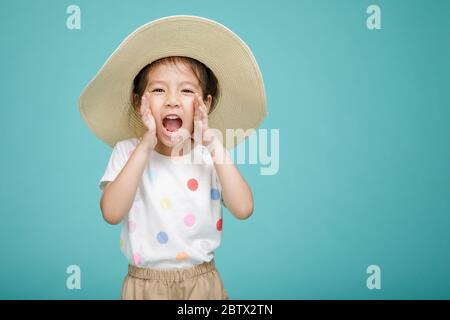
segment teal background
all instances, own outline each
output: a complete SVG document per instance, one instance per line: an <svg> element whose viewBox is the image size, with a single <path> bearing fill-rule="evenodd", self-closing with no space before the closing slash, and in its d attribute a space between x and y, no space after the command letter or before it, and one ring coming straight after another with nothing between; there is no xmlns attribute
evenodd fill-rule
<svg viewBox="0 0 450 320"><path fill-rule="evenodd" d="M100 194L97 184L105 169L111 150L91 133L79 114L77 103L80 93L111 53L130 32L148 21L168 15L185 14L205 16L224 24L237 33L252 49L264 76L269 114L261 128L280 129L280 171L274 176L261 176L259 165L239 165L241 172L253 188L256 209L250 220L238 221L224 208L223 242L216 254L216 261L231 299L450 299L450 166L449 1L317 1L59 1L21 1L0 2L1 72L0 144L1 148L0 299L118 299L127 264L119 249L119 226L111 226L102 220L99 204ZM366 28L366 9L371 3L381 6L382 29L373 31ZM66 268L72 264L80 265L82 290L66 290ZM81 30L66 29L66 9L71 3L81 7ZM381 267L381 290L368 290L366 268L374 264Z"/></svg>

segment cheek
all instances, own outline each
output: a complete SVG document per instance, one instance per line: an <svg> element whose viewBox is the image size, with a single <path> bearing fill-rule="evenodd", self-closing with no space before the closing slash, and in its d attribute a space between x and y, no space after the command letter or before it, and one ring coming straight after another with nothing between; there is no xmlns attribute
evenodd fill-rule
<svg viewBox="0 0 450 320"><path fill-rule="evenodd" d="M193 126L194 112L194 98L190 97L186 97L186 98L183 104L184 104L185 108L185 119L188 121L187 126Z"/></svg>
<svg viewBox="0 0 450 320"><path fill-rule="evenodd" d="M149 102L151 112L154 117L159 119L160 112L161 108L159 103L158 103L157 99L151 99Z"/></svg>
<svg viewBox="0 0 450 320"><path fill-rule="evenodd" d="M187 107L189 110L193 110L194 106L194 97L190 96L186 96L184 97L183 98L183 105Z"/></svg>

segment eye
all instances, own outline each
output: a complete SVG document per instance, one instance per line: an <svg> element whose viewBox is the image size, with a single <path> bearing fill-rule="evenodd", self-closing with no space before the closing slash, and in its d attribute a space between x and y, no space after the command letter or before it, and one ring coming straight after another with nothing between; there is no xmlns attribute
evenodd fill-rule
<svg viewBox="0 0 450 320"><path fill-rule="evenodd" d="M194 93L194 91L189 89L183 89L182 92L193 93Z"/></svg>
<svg viewBox="0 0 450 320"><path fill-rule="evenodd" d="M151 91L153 92L164 92L164 90L160 88L156 88Z"/></svg>

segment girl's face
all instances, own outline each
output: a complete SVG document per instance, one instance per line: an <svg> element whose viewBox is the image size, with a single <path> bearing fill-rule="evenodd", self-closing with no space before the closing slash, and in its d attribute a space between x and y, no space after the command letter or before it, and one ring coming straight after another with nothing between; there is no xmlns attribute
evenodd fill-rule
<svg viewBox="0 0 450 320"><path fill-rule="evenodd" d="M148 82L146 90L149 92L149 103L151 111L155 119L158 142L156 148L163 152L175 146L178 143L170 138L180 134L180 129L184 129L192 135L194 126L193 122L194 118L194 95L196 92L203 96L202 89L196 76L189 67L182 64L173 65L171 64L160 64L152 69L148 75ZM209 94L205 103L209 113L212 98Z"/></svg>

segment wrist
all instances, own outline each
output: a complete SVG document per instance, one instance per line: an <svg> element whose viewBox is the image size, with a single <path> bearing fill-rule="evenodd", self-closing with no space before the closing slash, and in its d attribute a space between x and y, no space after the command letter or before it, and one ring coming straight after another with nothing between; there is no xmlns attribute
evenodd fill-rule
<svg viewBox="0 0 450 320"><path fill-rule="evenodd" d="M154 143L151 142L144 138L142 138L139 143L138 148L146 152L147 153L151 152L154 148Z"/></svg>
<svg viewBox="0 0 450 320"><path fill-rule="evenodd" d="M210 146L215 147L218 145L216 144L221 144L219 137L220 136L222 135L218 135L217 129L209 128L203 133L201 143L206 147Z"/></svg>
<svg viewBox="0 0 450 320"><path fill-rule="evenodd" d="M214 138L208 146L208 148L211 154L213 161L216 163L222 164L227 162L226 158L228 155L226 148L223 145L219 138Z"/></svg>

